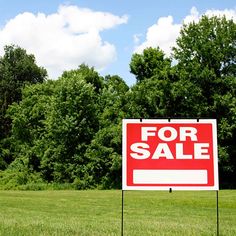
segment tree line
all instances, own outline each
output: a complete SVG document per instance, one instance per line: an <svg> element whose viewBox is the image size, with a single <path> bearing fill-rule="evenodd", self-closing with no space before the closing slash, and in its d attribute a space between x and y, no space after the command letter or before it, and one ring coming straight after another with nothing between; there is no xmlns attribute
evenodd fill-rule
<svg viewBox="0 0 236 236"><path fill-rule="evenodd" d="M136 76L136 83L129 87L122 78L117 75L102 76L91 67L83 64L74 70L66 71L56 80L47 79L47 71L36 64L35 57L18 46L11 45L4 48L4 54L0 59L0 188L9 189L15 189L21 186L39 186L45 184L67 184L75 189L98 188L121 188L121 142L122 118L216 118L218 125L218 143L220 178L221 187L235 187L236 173L236 43L236 25L232 20L228 20L224 17L211 17L203 16L198 23L193 22L187 25L183 25L178 39L170 57L166 56L160 48L147 48L140 54L134 53L130 62L130 72Z"/></svg>

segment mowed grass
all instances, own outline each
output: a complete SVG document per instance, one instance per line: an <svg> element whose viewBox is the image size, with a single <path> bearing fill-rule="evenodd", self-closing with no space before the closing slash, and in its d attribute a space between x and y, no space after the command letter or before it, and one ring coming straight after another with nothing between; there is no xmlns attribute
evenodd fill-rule
<svg viewBox="0 0 236 236"><path fill-rule="evenodd" d="M97 235L121 235L121 191L115 190L106 191L98 190L89 190L86 191L0 191L0 235L6 236L49 235L86 235L90 236ZM163 235L216 235L216 192L204 191L193 191L189 192L175 191L171 193L160 191L125 191L124 196L124 235L130 236ZM219 191L219 203L220 235L231 236L236 236L236 190Z"/></svg>

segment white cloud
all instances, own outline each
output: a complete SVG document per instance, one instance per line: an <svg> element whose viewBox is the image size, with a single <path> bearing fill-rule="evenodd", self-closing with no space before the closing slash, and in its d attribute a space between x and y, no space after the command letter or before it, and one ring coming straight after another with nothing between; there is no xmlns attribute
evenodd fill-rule
<svg viewBox="0 0 236 236"><path fill-rule="evenodd" d="M167 17L162 17L158 19L157 23L148 28L146 36L146 41L139 45L135 48L135 52L141 53L145 48L150 47L155 47L159 46L167 55L169 55L171 51L171 47L175 41L176 37L178 36L181 25L179 24L175 24L173 23L173 19L172 15Z"/></svg>
<svg viewBox="0 0 236 236"><path fill-rule="evenodd" d="M5 28L0 29L0 54L3 54L3 46L9 44L16 44L26 49L28 53L33 53L36 57L37 63L46 68L51 78L57 78L65 70L77 68L78 64L85 63L99 70L103 69L116 58L116 49L114 45L101 39L100 31L107 30L113 28L118 25L127 23L128 19L127 16L117 16L104 12L96 12L86 8L80 8L76 6L60 6L56 13L48 15L41 13L35 15L29 12L25 12L8 21L4 27Z"/></svg>
<svg viewBox="0 0 236 236"><path fill-rule="evenodd" d="M135 44L139 44L140 40L140 39L142 36L142 34L136 34L134 35L133 36L133 41Z"/></svg>
<svg viewBox="0 0 236 236"><path fill-rule="evenodd" d="M135 46L134 52L138 53L142 53L143 50L148 47L155 47L159 46L165 53L169 57L171 53L171 48L176 45L176 40L179 35L179 34L182 24L174 23L173 17L172 16L168 16L166 17L160 17L155 24L151 26L147 29L146 38L144 42L140 44ZM233 19L236 23L236 9L214 10L215 9L211 10L207 10L204 14L208 16L221 16L225 15L227 19ZM186 16L183 20L183 23L188 24L191 22L198 22L200 18L203 14L199 13L196 7L192 7L190 11L190 14Z"/></svg>
<svg viewBox="0 0 236 236"><path fill-rule="evenodd" d="M227 17L225 18L229 20L232 19L235 23L236 21L236 7L235 9L231 9L219 10L207 10L205 14L206 15L211 17L212 16L216 16L220 17L224 16Z"/></svg>
<svg viewBox="0 0 236 236"><path fill-rule="evenodd" d="M196 7L192 7L190 11L190 15L188 15L184 18L183 22L184 24L188 24L192 22L198 22L200 18L199 12L198 11Z"/></svg>

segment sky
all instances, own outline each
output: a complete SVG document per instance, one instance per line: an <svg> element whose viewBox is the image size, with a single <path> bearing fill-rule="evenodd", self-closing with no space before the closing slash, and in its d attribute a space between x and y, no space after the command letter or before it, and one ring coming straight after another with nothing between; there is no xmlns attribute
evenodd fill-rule
<svg viewBox="0 0 236 236"><path fill-rule="evenodd" d="M175 46L176 39L179 35L180 30L183 23L187 24L193 21L197 22L203 14L210 15L226 15L227 19L232 19L236 22L236 0L174 0L102 0L42 0L38 1L26 0L0 0L0 56L4 55L4 46L12 44L22 47L35 56L37 65L44 67L48 71L49 79L56 79L66 70L76 69L80 64L84 63L95 68L102 75L118 75L124 79L129 86L135 83L135 78L129 71L129 65L131 58L134 53L141 53L147 47L160 47L168 57L171 53L171 47Z"/></svg>

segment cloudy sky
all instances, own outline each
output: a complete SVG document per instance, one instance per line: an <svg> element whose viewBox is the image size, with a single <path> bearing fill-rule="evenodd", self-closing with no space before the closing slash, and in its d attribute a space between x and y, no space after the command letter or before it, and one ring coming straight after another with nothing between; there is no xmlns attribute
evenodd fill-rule
<svg viewBox="0 0 236 236"><path fill-rule="evenodd" d="M3 55L3 49L4 45L13 44L18 45L26 49L28 53L33 53L36 58L37 64L46 68L51 79L55 79L59 77L64 70L74 69L78 67L81 63L85 63L96 68L102 75L113 74L118 74L131 86L135 81L134 77L129 73L129 65L131 57L134 52L141 53L144 48L152 46L154 47L158 46L168 55L170 55L170 48L174 45L182 24L197 20L204 14L211 15L226 15L227 18L232 19L236 22L236 4L235 0L229 0L225 1L219 0L180 0L176 1L156 0L74 0L67 1L59 0L43 0L39 1L25 0L0 0L0 55Z"/></svg>

